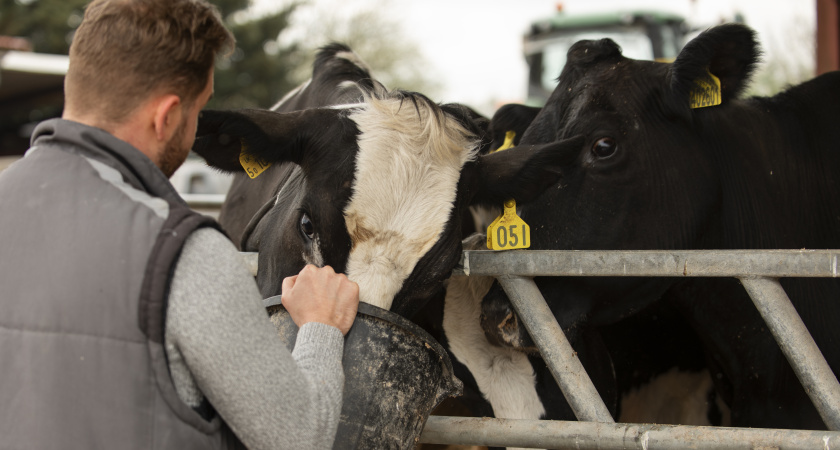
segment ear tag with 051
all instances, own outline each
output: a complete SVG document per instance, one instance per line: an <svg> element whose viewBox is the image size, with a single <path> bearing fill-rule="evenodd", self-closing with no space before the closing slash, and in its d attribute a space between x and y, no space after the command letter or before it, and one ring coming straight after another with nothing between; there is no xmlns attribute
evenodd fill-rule
<svg viewBox="0 0 840 450"><path fill-rule="evenodd" d="M530 247L530 227L516 214L516 201L512 199L504 202L504 210L502 214L493 221L487 230L487 247L491 250L499 250L522 249Z"/></svg>
<svg viewBox="0 0 840 450"><path fill-rule="evenodd" d="M529 248L530 244L530 227L516 214L516 201L512 199L505 202L503 211L490 225L487 230L487 247L491 250L503 250ZM507 131L503 145L491 152L503 151L508 149L514 147L515 131Z"/></svg>
<svg viewBox="0 0 840 450"><path fill-rule="evenodd" d="M248 153L248 147L243 139L241 142L241 152L239 158L240 163L245 171L252 180L262 173L273 164L265 161L260 158L256 158Z"/></svg>

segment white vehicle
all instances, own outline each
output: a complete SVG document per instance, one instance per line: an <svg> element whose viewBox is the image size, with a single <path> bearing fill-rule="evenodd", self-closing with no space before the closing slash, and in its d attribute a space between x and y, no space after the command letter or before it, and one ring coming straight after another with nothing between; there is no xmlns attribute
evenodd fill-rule
<svg viewBox="0 0 840 450"><path fill-rule="evenodd" d="M232 175L221 172L206 165L203 159L191 155L177 171L170 177L170 181L179 193L194 210L216 217L224 200L232 181Z"/></svg>

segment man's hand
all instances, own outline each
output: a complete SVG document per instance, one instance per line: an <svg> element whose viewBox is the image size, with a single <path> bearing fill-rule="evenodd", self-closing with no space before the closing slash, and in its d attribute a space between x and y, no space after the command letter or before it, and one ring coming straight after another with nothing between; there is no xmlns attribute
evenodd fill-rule
<svg viewBox="0 0 840 450"><path fill-rule="evenodd" d="M282 303L298 327L310 322L317 322L337 327L345 336L351 327L356 316L359 302L359 288L357 284L351 281L343 274L336 274L330 266L319 268L313 265L308 265L297 275L285 278L282 284Z"/></svg>

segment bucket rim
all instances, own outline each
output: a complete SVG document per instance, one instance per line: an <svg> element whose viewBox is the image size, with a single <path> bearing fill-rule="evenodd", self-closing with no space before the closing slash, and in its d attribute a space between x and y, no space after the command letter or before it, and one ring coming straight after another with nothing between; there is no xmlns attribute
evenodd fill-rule
<svg viewBox="0 0 840 450"><path fill-rule="evenodd" d="M443 364L443 376L446 385L441 385L435 403L439 403L444 397L461 395L463 388L463 384L455 375L450 356L440 343L425 330L418 325L404 317L391 311L366 303L360 302L358 306L357 315L364 315L388 322L415 336L439 356ZM270 317L275 312L285 309L279 300L281 296L277 295L263 299L267 305L266 309ZM352 331L352 326L348 334Z"/></svg>

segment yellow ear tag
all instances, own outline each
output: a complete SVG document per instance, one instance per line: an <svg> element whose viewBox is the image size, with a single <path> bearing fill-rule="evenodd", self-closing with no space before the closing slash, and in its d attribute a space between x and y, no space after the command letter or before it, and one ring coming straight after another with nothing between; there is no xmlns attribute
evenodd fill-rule
<svg viewBox="0 0 840 450"><path fill-rule="evenodd" d="M273 164L272 163L266 162L247 153L248 147L243 139L241 142L241 151L239 159L242 166L250 178L253 179L257 177Z"/></svg>
<svg viewBox="0 0 840 450"><path fill-rule="evenodd" d="M487 247L491 250L503 250L529 248L530 244L530 227L516 214L516 205L515 200L511 199L504 203L504 209L501 215L494 220L487 229ZM506 132L504 143L497 149L490 153L507 150L514 147L515 131L511 130Z"/></svg>
<svg viewBox="0 0 840 450"><path fill-rule="evenodd" d="M690 108L699 108L720 105L722 102L720 79L707 70L707 77L699 78L694 81L694 86L689 94Z"/></svg>
<svg viewBox="0 0 840 450"><path fill-rule="evenodd" d="M503 145L496 149L490 152L491 153L506 150L510 148L514 147L514 139L516 135L516 132L511 130L506 132L505 139Z"/></svg>
<svg viewBox="0 0 840 450"><path fill-rule="evenodd" d="M487 247L491 250L500 250L521 249L530 247L530 227L516 214L516 205L515 200L510 199L504 203L504 210L502 214L493 221L487 230Z"/></svg>

